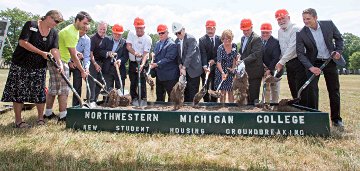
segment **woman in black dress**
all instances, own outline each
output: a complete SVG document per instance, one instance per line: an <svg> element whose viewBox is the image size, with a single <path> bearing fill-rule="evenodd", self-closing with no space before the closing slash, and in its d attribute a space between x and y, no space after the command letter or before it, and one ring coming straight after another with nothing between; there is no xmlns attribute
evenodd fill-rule
<svg viewBox="0 0 360 171"><path fill-rule="evenodd" d="M43 117L43 113L46 99L45 90L46 69L47 63L47 56L51 49L51 52L57 61L59 61L58 44L58 36L57 32L54 28L59 23L63 21L62 14L56 10L51 10L38 21L27 21L24 26L19 37L19 42L12 56L12 62L3 94L1 101L6 102L13 102L13 106L15 114L15 128L28 128L32 126L22 121L21 114L24 102L35 103L38 113L37 125L41 125L45 124Z"/></svg>
<svg viewBox="0 0 360 171"><path fill-rule="evenodd" d="M234 100L232 89L233 76L229 74L228 74L230 69L231 72L233 67L234 69L237 56L236 50L238 46L234 43L232 43L232 41L234 36L231 30L224 30L222 34L221 39L223 43L218 47L217 56L217 67L215 71L215 87L217 88L222 80L224 80L220 87L221 92L222 96L220 98L220 102L223 103L226 101L226 97L228 97L228 102L232 103Z"/></svg>

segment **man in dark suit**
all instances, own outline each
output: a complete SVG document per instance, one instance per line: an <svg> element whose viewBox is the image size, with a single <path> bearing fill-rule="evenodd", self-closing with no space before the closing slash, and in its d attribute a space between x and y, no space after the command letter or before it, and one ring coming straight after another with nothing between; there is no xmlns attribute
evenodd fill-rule
<svg viewBox="0 0 360 171"><path fill-rule="evenodd" d="M168 93L168 99L170 99L170 95L172 90L174 86L177 82L179 77L179 71L177 57L178 53L177 51L177 47L174 41L170 38L168 34L169 34L167 26L163 24L161 24L157 27L157 31L159 35L159 40L156 44L154 50L155 55L154 58L155 58L154 62L150 64L150 68L155 68L156 74L156 94L157 98L156 101L165 101L165 94Z"/></svg>
<svg viewBox="0 0 360 171"><path fill-rule="evenodd" d="M195 95L198 92L200 83L200 77L203 72L201 59L200 56L200 51L196 41L195 37L185 32L185 29L182 24L174 22L172 26L173 33L177 36L176 42L178 49L178 60L180 72L181 75L186 75L187 85L184 94L184 102L192 102Z"/></svg>
<svg viewBox="0 0 360 171"><path fill-rule="evenodd" d="M264 62L265 71L264 78L265 78L270 75L273 75L275 70L275 65L279 62L281 53L279 41L272 36L272 25L269 23L263 23L260 28L261 32L261 38L263 45L263 64ZM276 82L274 83L268 83L270 88L266 88L266 98L268 102L270 98L270 103L277 103L279 98L280 82Z"/></svg>
<svg viewBox="0 0 360 171"><path fill-rule="evenodd" d="M199 45L202 64L204 72L201 76L203 86L205 83L205 77L207 72L210 72L208 78L208 82L206 85L206 89L209 90L209 88L214 91L215 69L216 65L214 65L215 63L216 58L217 54L217 50L220 44L222 43L219 36L215 35L216 27L216 22L212 20L208 20L206 23L206 34L202 37L199 40ZM217 100L218 99L211 97L207 92L204 97L204 102L216 102ZM210 63L210 69L207 68Z"/></svg>
<svg viewBox="0 0 360 171"><path fill-rule="evenodd" d="M330 58L331 54L335 54L333 58L323 70L323 71L330 100L331 118L333 126L343 127L342 119L340 115L340 103L339 78L335 61L336 62L341 60L341 54L343 50L344 43L340 33L332 21L318 21L316 10L311 8L308 8L302 12L303 20L305 25L300 32L297 33L296 45L296 49L299 59L308 71L307 72L308 78L314 73L317 77L308 85L308 104L310 108L318 109L318 103L319 95L318 83L321 72L319 68L325 61Z"/></svg>
<svg viewBox="0 0 360 171"><path fill-rule="evenodd" d="M115 24L112 28L112 36L110 37L105 37L100 44L100 55L103 60L102 70L107 86L110 91L113 87L114 89L114 84L115 82L115 88L119 89L120 87L119 76L118 78L117 72L115 66L116 65L120 66L120 71L122 82L123 87L125 86L126 72L126 70L125 65L129 58L128 53L126 46L126 41L122 37L122 35L124 31L123 26L119 25L120 24Z"/></svg>
<svg viewBox="0 0 360 171"><path fill-rule="evenodd" d="M260 37L255 33L253 31L252 20L248 19L241 20L240 28L243 32L244 36L241 39L241 43L239 51L241 58L244 62L246 67L246 71L248 75L249 89L248 100L249 104L253 104L255 100L259 99L260 88L261 84L261 80L264 73L263 62L262 58L263 54L262 49L262 42Z"/></svg>

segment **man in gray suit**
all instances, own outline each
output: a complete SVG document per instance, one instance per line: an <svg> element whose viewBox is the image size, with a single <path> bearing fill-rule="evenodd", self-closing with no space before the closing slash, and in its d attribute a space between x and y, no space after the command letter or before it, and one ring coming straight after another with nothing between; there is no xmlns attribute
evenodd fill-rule
<svg viewBox="0 0 360 171"><path fill-rule="evenodd" d="M305 25L300 32L297 33L296 40L296 51L299 59L307 70L308 78L314 73L317 77L308 85L308 104L310 108L318 109L318 103L319 95L318 83L321 72L319 68L326 60L330 58L333 53L335 54L333 58L323 70L326 84L330 100L331 118L333 126L339 127L343 127L342 119L340 115L340 103L339 78L337 70L336 63L343 61L341 54L343 50L344 44L343 40L339 31L332 21L318 21L315 9L309 8L302 12L303 20Z"/></svg>
<svg viewBox="0 0 360 171"><path fill-rule="evenodd" d="M195 95L198 92L200 83L200 77L203 72L202 64L200 55L200 51L195 37L185 32L185 29L182 24L174 22L172 25L172 32L178 37L175 41L178 49L178 60L180 72L180 75L186 75L187 85L184 94L184 102L192 102Z"/></svg>
<svg viewBox="0 0 360 171"><path fill-rule="evenodd" d="M249 86L248 99L249 104L253 104L255 100L259 99L260 88L261 84L261 80L264 73L263 61L262 59L263 55L262 48L262 43L261 39L257 34L253 32L253 28L252 21L248 19L241 20L240 28L243 32L244 36L241 39L241 45L239 49L239 52L241 56L241 60L245 61L246 70L248 77Z"/></svg>

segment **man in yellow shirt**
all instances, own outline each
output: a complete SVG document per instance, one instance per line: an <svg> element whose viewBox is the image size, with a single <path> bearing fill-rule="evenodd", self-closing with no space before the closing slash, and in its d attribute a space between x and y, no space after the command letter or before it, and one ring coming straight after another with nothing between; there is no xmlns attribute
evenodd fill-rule
<svg viewBox="0 0 360 171"><path fill-rule="evenodd" d="M80 62L79 58L82 58L82 53L77 52L76 48L79 38L79 31L89 24L92 19L87 12L81 11L76 15L74 23L69 25L63 29L59 33L59 50L61 58L62 64L60 64L66 77L69 78L69 67L67 63L70 59L73 61L81 73L81 77L85 80L87 73L82 66ZM53 104L54 104L55 96L58 95L59 109L59 117L58 121L66 121L66 117L67 111L66 112L67 104L67 100L69 93L69 88L65 81L57 70L54 65L51 64L48 66L50 75L49 84L49 90L46 99L46 108L44 118L50 119L56 117L52 110Z"/></svg>

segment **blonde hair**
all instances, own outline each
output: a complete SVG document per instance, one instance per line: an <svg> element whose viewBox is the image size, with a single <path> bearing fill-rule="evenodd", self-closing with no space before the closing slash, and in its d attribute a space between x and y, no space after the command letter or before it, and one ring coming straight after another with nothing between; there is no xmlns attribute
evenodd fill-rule
<svg viewBox="0 0 360 171"><path fill-rule="evenodd" d="M227 30L224 30L221 36L221 40L224 41L225 38L233 40L234 36L231 30L229 29L225 29Z"/></svg>

